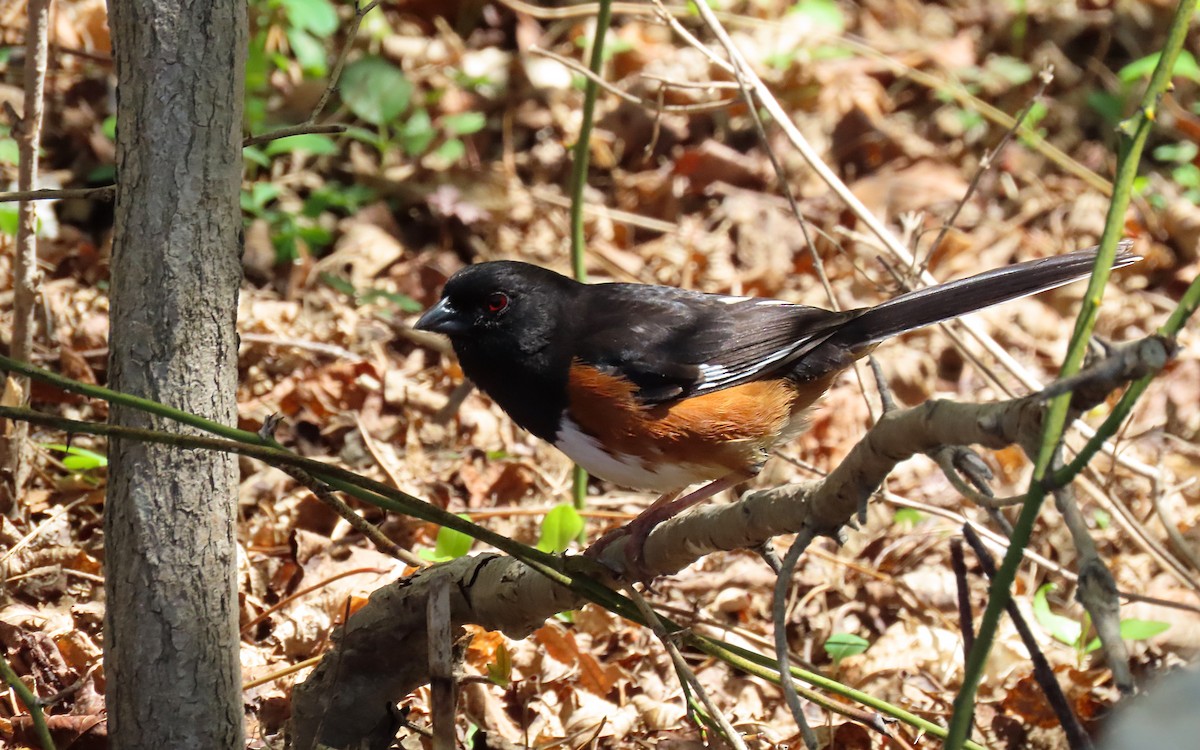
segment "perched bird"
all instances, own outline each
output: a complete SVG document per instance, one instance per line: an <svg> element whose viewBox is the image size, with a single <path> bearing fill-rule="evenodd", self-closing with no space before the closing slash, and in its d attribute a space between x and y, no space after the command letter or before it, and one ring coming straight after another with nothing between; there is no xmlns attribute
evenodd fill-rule
<svg viewBox="0 0 1200 750"><path fill-rule="evenodd" d="M461 269L446 283L440 301L420 317L415 328L448 335L465 374L519 425L555 446L593 475L626 487L659 492L663 495L628 527L640 543L657 523L758 473L772 448L803 431L805 413L843 371L888 338L1004 302L1051 289L1088 276L1096 256L1095 248L1017 264L907 293L874 307L838 312L771 299L710 294L662 286L622 283L583 284L544 268L516 261L486 262ZM1113 266L1123 267L1139 260L1124 245ZM702 481L709 484L679 499L681 491ZM635 562L642 546L631 542Z"/></svg>

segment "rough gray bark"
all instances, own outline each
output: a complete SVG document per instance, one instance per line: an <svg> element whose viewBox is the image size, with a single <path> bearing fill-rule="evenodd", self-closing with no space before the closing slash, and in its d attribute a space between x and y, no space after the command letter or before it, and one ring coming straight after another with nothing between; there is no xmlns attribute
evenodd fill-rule
<svg viewBox="0 0 1200 750"><path fill-rule="evenodd" d="M235 327L237 294L241 277L239 189L242 168L240 138L247 25L245 4L236 0L183 4L161 0L126 0L109 4L118 84L116 228L112 261L110 385L117 390L158 400L226 424L234 424L237 345ZM234 515L236 460L233 456L116 441L110 445L110 479L105 517L107 605L104 651L111 746L125 748L238 748L244 746L236 613ZM174 423L114 405L110 417L116 424L178 431Z"/></svg>

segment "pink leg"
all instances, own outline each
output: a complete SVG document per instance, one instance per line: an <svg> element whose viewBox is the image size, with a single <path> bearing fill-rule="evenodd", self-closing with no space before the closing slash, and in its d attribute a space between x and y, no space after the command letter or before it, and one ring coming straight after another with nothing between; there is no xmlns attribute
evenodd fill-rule
<svg viewBox="0 0 1200 750"><path fill-rule="evenodd" d="M625 555L628 566L627 575L635 576L637 580L646 580L653 577L642 563L645 541L656 526L707 499L746 480L748 476L741 472L735 472L711 482L682 497L678 497L680 491L670 492L661 496L627 525L607 535L589 548L585 554L595 558L610 544L621 536L628 534L630 538L626 544Z"/></svg>

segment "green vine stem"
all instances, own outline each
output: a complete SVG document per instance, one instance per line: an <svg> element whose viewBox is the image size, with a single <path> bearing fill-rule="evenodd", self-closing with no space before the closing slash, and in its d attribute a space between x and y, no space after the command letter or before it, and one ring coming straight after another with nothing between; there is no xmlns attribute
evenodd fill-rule
<svg viewBox="0 0 1200 750"><path fill-rule="evenodd" d="M1167 86L1196 6L1196 0L1181 0L1172 20L1162 54L1148 84L1137 113L1118 129L1122 138L1112 199L1094 270L1061 372L1062 377L1079 372L1098 314L1103 292L1108 280L1144 145L1156 118L1158 103ZM988 601L974 645L967 658L962 686L956 698L945 747L949 750L961 749L969 732L976 694L998 626L999 619L1011 596L1011 588L1043 500L1050 486L1046 476L1059 450L1070 403L1070 392L1054 399L1049 405L1042 439L1035 462L1034 474L1003 562L990 587ZM1185 313L1171 316L1181 326Z"/></svg>
<svg viewBox="0 0 1200 750"><path fill-rule="evenodd" d="M578 281L587 282L586 257L586 239L584 229L584 194L587 182L590 140L593 128L595 107L599 87L595 79L590 77L585 80L584 98L579 135L574 147L572 170L570 177L570 200L571 255L573 275ZM589 69L598 76L603 63L606 33L611 22L611 0L599 0L596 22L589 63ZM586 471L577 464L574 468L572 499L574 508L579 511L586 507L588 476ZM583 545L587 541L586 526L580 530L578 541Z"/></svg>
<svg viewBox="0 0 1200 750"><path fill-rule="evenodd" d="M0 655L0 675L13 691L18 699L28 710L39 742L43 750L55 750L55 746L46 722L41 702L33 692L20 678L12 668L7 659Z"/></svg>

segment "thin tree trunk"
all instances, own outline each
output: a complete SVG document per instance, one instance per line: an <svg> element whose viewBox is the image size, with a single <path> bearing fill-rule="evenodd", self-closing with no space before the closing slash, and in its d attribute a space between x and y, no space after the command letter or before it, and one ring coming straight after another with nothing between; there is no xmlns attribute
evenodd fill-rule
<svg viewBox="0 0 1200 750"><path fill-rule="evenodd" d="M114 389L159 400L227 424L235 423L237 293L241 277L239 189L241 170L240 135L247 28L245 3L232 0L187 4L157 0L124 0L109 4L118 86L116 227L112 263L110 384ZM116 441L110 447L110 479L105 516L107 601L105 651L110 742L119 748L239 748L244 746L236 613L234 514L236 460L231 456ZM115 405L110 418L118 424L176 431L175 424Z"/></svg>

